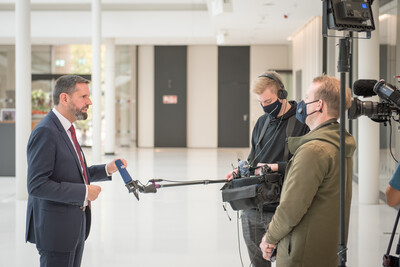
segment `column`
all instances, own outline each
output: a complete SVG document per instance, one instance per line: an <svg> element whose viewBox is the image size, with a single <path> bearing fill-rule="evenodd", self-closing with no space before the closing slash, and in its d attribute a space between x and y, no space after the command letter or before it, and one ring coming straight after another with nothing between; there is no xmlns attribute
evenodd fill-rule
<svg viewBox="0 0 400 267"><path fill-rule="evenodd" d="M101 8L101 4L100 0L92 0L92 91L93 113L92 117L93 121L92 137L93 141L92 150L92 163L100 163L102 151L101 146L101 90Z"/></svg>
<svg viewBox="0 0 400 267"><path fill-rule="evenodd" d="M27 163L26 152L27 144L31 131L31 50L30 27L30 0L17 0L15 5L16 23L16 38L15 42L16 62L15 72L16 86L16 152L16 196L17 200L27 200Z"/></svg>
<svg viewBox="0 0 400 267"><path fill-rule="evenodd" d="M361 116L358 120L358 166L359 172L358 176L359 186L359 203L364 204L379 204L379 152L379 123L374 122L365 116ZM372 32L372 36L371 39L360 39L358 43L358 79L374 79L379 80L379 19L379 2L378 0L372 5L376 30ZM363 101L379 101L379 98L376 96L372 98L359 98Z"/></svg>
<svg viewBox="0 0 400 267"><path fill-rule="evenodd" d="M122 147L130 147L130 136L129 123L130 117L131 117L129 108L130 104L129 92L130 88L129 85L124 85L126 86L121 87L121 91L123 90L127 95L125 100L123 96L121 96L119 100L119 109L120 115L119 119L120 125L120 136L119 140L121 148Z"/></svg>
<svg viewBox="0 0 400 267"><path fill-rule="evenodd" d="M138 101L137 99L138 107L138 147L154 147L154 113L155 109L154 98L154 46L140 46L138 53Z"/></svg>
<svg viewBox="0 0 400 267"><path fill-rule="evenodd" d="M105 69L105 132L105 155L115 155L115 89L116 91L115 84L115 40L109 37L106 41Z"/></svg>

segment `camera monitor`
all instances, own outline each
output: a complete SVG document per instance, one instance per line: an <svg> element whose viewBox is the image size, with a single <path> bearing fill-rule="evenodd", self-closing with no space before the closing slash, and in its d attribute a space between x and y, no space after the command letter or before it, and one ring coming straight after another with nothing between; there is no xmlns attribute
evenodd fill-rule
<svg viewBox="0 0 400 267"><path fill-rule="evenodd" d="M368 0L325 0L323 4L324 4L324 12L328 19L327 24L329 29L340 30L363 32L370 32L375 30L375 26L371 7L372 1Z"/></svg>

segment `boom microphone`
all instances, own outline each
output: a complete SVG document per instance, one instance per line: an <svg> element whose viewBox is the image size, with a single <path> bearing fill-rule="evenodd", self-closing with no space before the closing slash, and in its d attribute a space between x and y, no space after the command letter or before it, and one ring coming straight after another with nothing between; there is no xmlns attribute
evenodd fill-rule
<svg viewBox="0 0 400 267"><path fill-rule="evenodd" d="M367 79L362 79L355 81L353 85L353 90L355 94L359 96L368 97L376 95L376 92L373 90L375 85L377 84L377 80Z"/></svg>
<svg viewBox="0 0 400 267"><path fill-rule="evenodd" d="M155 193L157 192L157 188L161 187L160 186L154 183L147 185L141 187L143 188L139 188L139 191L142 193Z"/></svg>

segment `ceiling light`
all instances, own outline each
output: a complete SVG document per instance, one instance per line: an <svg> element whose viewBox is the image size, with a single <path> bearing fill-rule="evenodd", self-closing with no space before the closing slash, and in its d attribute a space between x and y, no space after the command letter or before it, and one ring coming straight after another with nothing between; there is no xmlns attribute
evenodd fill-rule
<svg viewBox="0 0 400 267"><path fill-rule="evenodd" d="M228 12L232 12L232 5L231 0L211 0L210 5L211 10L211 14L214 16L224 13Z"/></svg>
<svg viewBox="0 0 400 267"><path fill-rule="evenodd" d="M389 14L383 14L379 16L379 21L381 21L389 18L390 17Z"/></svg>

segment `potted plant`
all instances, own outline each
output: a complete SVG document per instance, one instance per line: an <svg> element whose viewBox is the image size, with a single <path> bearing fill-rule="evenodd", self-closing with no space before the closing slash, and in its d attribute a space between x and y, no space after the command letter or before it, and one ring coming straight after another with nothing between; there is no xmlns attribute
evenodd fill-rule
<svg viewBox="0 0 400 267"><path fill-rule="evenodd" d="M49 93L45 92L41 89L37 89L32 91L31 95L32 109L32 119L36 120L39 119L39 120L45 116L48 112L50 104Z"/></svg>

